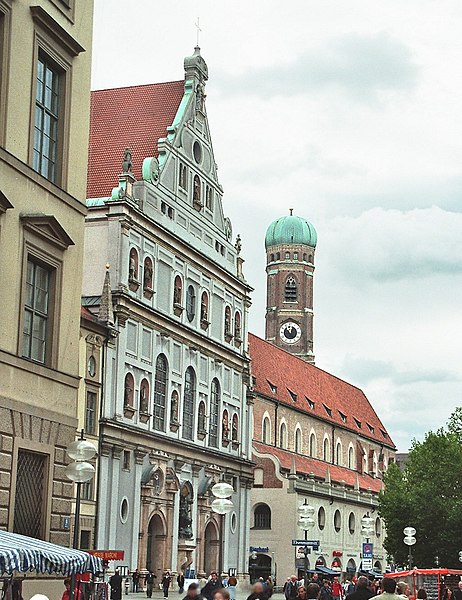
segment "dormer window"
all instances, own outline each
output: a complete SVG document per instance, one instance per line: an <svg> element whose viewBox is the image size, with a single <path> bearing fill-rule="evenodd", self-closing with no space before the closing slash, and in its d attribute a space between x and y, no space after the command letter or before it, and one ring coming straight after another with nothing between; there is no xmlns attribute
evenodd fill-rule
<svg viewBox="0 0 462 600"><path fill-rule="evenodd" d="M374 433L375 429L371 424L367 423L367 426L370 432L373 433Z"/></svg>
<svg viewBox="0 0 462 600"><path fill-rule="evenodd" d="M297 400L297 394L292 391L289 389L287 389L288 392L293 402L296 402Z"/></svg>
<svg viewBox="0 0 462 600"><path fill-rule="evenodd" d="M347 421L347 416L343 413L340 411L338 411L341 418L344 423L348 422Z"/></svg>
<svg viewBox="0 0 462 600"><path fill-rule="evenodd" d="M277 386L272 383L268 380L267 381L267 382L269 386L272 393L273 394L277 394Z"/></svg>
<svg viewBox="0 0 462 600"><path fill-rule="evenodd" d="M328 416L332 416L332 412L331 407L330 409L327 405L323 404L323 406Z"/></svg>
<svg viewBox="0 0 462 600"><path fill-rule="evenodd" d="M315 402L311 400L307 397L305 395L305 398L310 408L313 409L315 408Z"/></svg>
<svg viewBox="0 0 462 600"><path fill-rule="evenodd" d="M362 426L362 424L360 420L354 417L353 418L358 428L361 428Z"/></svg>

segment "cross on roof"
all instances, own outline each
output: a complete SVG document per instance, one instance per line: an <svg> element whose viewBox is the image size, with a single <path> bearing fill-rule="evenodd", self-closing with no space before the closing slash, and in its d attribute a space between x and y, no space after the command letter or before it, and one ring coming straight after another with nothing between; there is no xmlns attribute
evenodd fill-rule
<svg viewBox="0 0 462 600"><path fill-rule="evenodd" d="M197 17L197 21L195 24L197 31L197 41L196 46L199 47L200 33L203 30L200 28L199 17Z"/></svg>

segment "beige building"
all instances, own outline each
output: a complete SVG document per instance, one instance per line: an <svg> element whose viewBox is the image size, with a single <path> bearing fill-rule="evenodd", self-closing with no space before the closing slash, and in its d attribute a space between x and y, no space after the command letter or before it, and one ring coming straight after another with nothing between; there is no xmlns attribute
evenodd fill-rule
<svg viewBox="0 0 462 600"><path fill-rule="evenodd" d="M88 137L92 12L92 1L62 0L0 0L0 303L4 317L0 334L0 528L65 544L69 544L72 486L64 475L65 447L76 437L79 376L79 335Z"/></svg>

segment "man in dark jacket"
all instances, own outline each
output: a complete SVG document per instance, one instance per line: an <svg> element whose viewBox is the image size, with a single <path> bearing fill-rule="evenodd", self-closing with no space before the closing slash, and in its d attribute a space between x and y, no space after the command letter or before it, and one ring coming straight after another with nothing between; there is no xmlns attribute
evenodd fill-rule
<svg viewBox="0 0 462 600"><path fill-rule="evenodd" d="M182 571L178 574L177 579L177 583L179 587L179 592L181 595L184 591L185 577Z"/></svg>
<svg viewBox="0 0 462 600"><path fill-rule="evenodd" d="M219 580L217 572L213 571L211 574L210 579L207 583L202 589L201 592L202 596L208 600L213 600L213 596L215 591L222 588L222 582Z"/></svg>
<svg viewBox="0 0 462 600"><path fill-rule="evenodd" d="M373 592L370 588L368 578L364 576L360 576L357 581L356 586L356 591L346 596L346 600L368 600L374 596Z"/></svg>
<svg viewBox="0 0 462 600"><path fill-rule="evenodd" d="M110 576L109 582L111 589L110 596L111 600L121 600L122 596L122 577L121 577L118 569L116 569L114 575Z"/></svg>

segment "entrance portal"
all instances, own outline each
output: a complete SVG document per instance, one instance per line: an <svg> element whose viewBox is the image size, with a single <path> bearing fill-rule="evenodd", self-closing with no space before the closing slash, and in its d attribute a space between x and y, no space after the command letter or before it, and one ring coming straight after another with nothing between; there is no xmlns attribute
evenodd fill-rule
<svg viewBox="0 0 462 600"><path fill-rule="evenodd" d="M271 557L265 554L261 553L257 553L257 557L254 561L250 555L249 562L249 570L251 581L252 583L256 581L261 577L266 581L271 574L271 565L272 561Z"/></svg>
<svg viewBox="0 0 462 600"><path fill-rule="evenodd" d="M165 529L161 516L156 514L151 519L149 523L147 538L147 552L146 567L148 570L152 570L153 574L157 576L157 582L161 582L164 569L163 561L164 559L165 544L166 538Z"/></svg>
<svg viewBox="0 0 462 600"><path fill-rule="evenodd" d="M209 521L205 529L204 558L204 570L208 576L213 570L218 572L219 566L219 538L217 526L213 521Z"/></svg>

